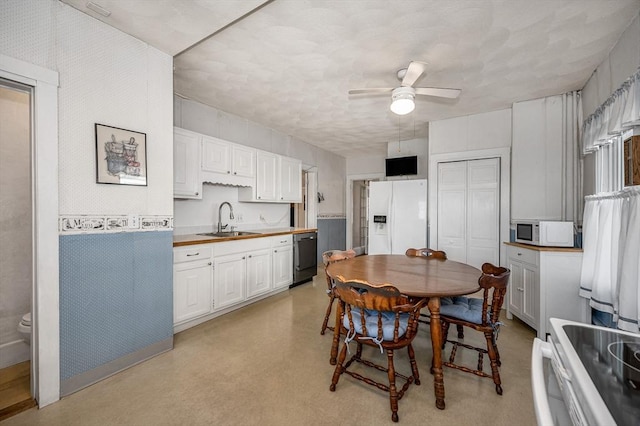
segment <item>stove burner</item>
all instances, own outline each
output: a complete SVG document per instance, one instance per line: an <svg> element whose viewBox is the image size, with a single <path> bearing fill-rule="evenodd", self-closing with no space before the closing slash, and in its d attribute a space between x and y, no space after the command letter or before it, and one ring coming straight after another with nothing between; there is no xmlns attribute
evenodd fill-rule
<svg viewBox="0 0 640 426"><path fill-rule="evenodd" d="M635 391L640 391L640 344L634 342L624 341L610 343L607 347L608 352L613 358L622 363L622 381Z"/></svg>
<svg viewBox="0 0 640 426"><path fill-rule="evenodd" d="M607 348L609 353L617 360L623 363L627 367L640 373L640 344L633 342L626 342L622 341L618 342L610 343ZM618 355L622 353L622 357Z"/></svg>

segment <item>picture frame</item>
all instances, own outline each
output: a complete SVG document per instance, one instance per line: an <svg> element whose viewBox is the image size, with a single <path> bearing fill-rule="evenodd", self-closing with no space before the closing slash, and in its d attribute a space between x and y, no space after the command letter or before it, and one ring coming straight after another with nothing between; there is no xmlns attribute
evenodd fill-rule
<svg viewBox="0 0 640 426"><path fill-rule="evenodd" d="M146 137L146 133L139 132L101 124L95 122L96 160L96 182L103 184L113 184L124 185L147 186Z"/></svg>

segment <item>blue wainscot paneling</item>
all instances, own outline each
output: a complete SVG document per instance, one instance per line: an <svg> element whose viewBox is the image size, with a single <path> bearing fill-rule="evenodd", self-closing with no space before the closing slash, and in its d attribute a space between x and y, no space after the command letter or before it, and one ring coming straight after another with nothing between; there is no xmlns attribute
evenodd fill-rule
<svg viewBox="0 0 640 426"><path fill-rule="evenodd" d="M60 363L61 395L67 395L143 360L172 348L173 338L172 231L167 231L106 234L70 235L60 237Z"/></svg>
<svg viewBox="0 0 640 426"><path fill-rule="evenodd" d="M322 253L329 250L346 250L346 218L342 217L318 217L317 223L318 235L317 260L318 264L322 264Z"/></svg>

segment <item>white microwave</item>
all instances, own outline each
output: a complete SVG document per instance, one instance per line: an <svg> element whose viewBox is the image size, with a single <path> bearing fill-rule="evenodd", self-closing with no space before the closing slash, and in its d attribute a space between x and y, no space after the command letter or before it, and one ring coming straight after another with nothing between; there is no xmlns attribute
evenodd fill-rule
<svg viewBox="0 0 640 426"><path fill-rule="evenodd" d="M515 242L539 246L560 247L574 247L574 229L573 222L555 221L520 221L515 223Z"/></svg>

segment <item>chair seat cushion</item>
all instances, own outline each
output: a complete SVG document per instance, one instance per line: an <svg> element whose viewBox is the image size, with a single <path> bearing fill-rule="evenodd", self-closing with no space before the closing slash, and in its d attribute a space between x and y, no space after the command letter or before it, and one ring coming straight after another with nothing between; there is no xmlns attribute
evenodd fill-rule
<svg viewBox="0 0 640 426"><path fill-rule="evenodd" d="M482 324L482 309L483 299L472 298L460 296L449 298L451 297L441 298L440 314L446 316L460 319L469 322L477 324Z"/></svg>
<svg viewBox="0 0 640 426"><path fill-rule="evenodd" d="M395 313L391 312L382 312L382 319L383 341L392 341L394 337L395 317ZM367 334L370 337L377 338L378 330L378 311L372 310L365 310L365 319ZM353 308L351 312L354 325L355 332L363 335L362 330L361 312L359 309ZM398 334L399 338L404 335L406 331L409 318L409 313L404 313L400 315ZM345 314L343 321L344 327L350 331L348 315Z"/></svg>

